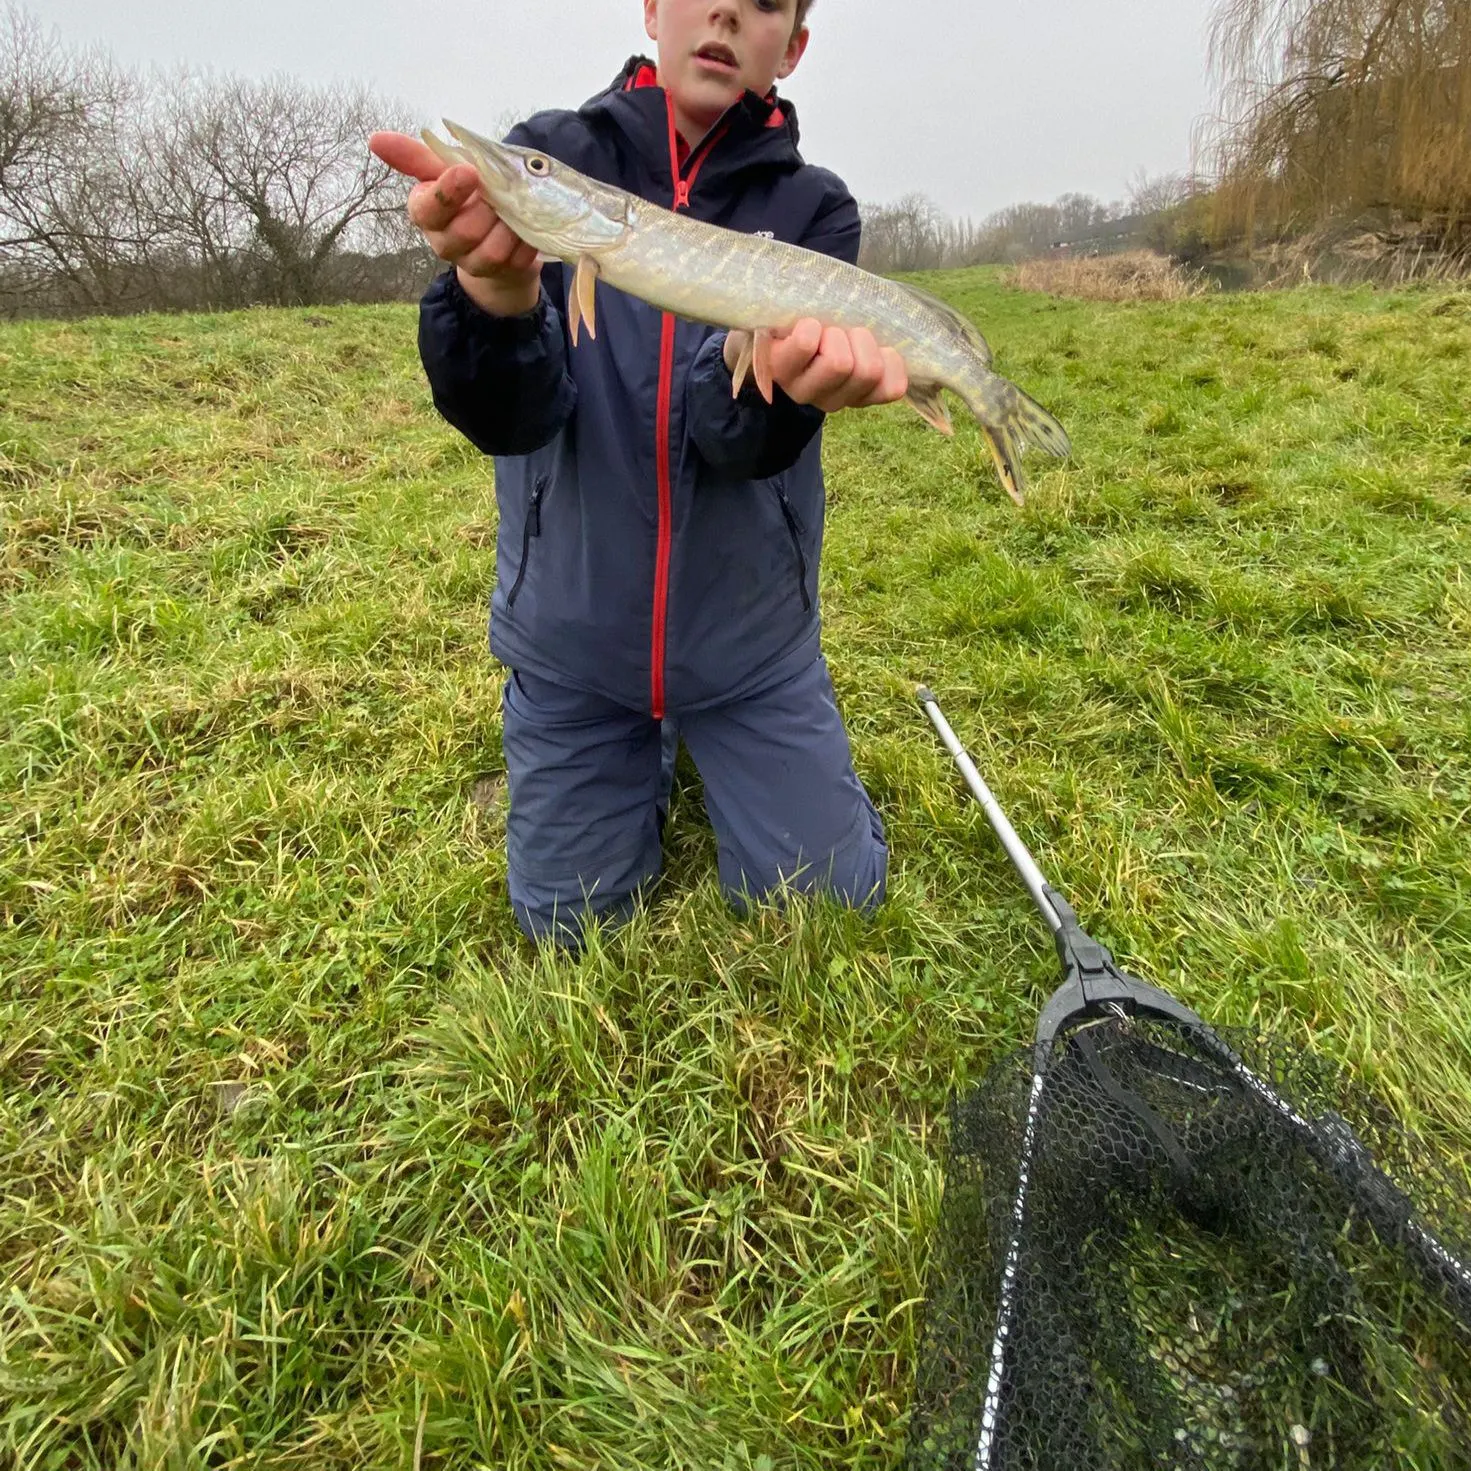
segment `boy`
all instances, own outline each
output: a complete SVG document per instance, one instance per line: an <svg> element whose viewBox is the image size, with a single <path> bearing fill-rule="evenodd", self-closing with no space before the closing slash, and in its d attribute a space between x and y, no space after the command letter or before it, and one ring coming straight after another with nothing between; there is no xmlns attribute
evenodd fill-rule
<svg viewBox="0 0 1471 1471"><path fill-rule="evenodd" d="M676 724L702 776L724 892L736 903L791 887L868 905L882 898L888 857L881 822L856 775L819 642L817 583L824 503L819 434L825 412L900 399L908 387L902 360L867 334L801 322L771 347L772 405L750 380L731 397L741 338L669 316L607 287L598 292L596 338L570 348L565 317L570 268L539 260L490 210L468 165L447 168L417 139L377 133L370 144L383 161L423 181L410 193L409 214L451 270L432 283L421 304L420 352L439 412L483 451L494 455L499 527L490 648L511 671L503 692L509 886L515 915L527 934L576 945L587 916L622 918L661 865L660 834L673 753L660 733ZM645 31L657 44L658 66L634 57L611 88L574 112L542 112L513 129L507 141L539 148L583 173L721 226L766 234L855 262L860 241L857 206L838 178L800 159L794 110L774 93L806 51L808 0L644 0Z"/></svg>

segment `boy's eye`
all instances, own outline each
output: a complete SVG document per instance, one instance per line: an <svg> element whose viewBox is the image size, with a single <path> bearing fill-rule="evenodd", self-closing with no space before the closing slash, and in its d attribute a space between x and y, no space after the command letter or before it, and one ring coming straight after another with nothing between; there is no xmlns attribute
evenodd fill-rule
<svg viewBox="0 0 1471 1471"><path fill-rule="evenodd" d="M756 0L757 8L763 12L774 13L782 11L786 0Z"/></svg>

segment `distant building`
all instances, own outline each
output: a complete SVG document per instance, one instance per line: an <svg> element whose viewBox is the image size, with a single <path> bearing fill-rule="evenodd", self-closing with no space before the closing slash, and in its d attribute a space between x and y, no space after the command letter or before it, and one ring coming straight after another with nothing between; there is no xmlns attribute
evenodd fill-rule
<svg viewBox="0 0 1471 1471"><path fill-rule="evenodd" d="M1090 228L1086 232L1053 241L1048 249L1050 254L1096 256L1141 248L1146 245L1149 228L1159 217L1153 213L1126 216L1103 222Z"/></svg>

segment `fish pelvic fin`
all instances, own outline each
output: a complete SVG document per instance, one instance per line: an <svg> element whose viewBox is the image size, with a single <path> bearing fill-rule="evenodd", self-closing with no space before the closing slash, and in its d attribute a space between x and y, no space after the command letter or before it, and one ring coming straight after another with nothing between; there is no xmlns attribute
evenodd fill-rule
<svg viewBox="0 0 1471 1471"><path fill-rule="evenodd" d="M1034 446L1055 457L1066 458L1071 452L1070 440L1062 425L1044 408L1014 384L1003 378L993 377L982 391L964 395L968 406L977 419L1003 485L1011 499L1018 505L1024 504L1026 481L1021 469L1021 451L1026 445Z"/></svg>
<svg viewBox="0 0 1471 1471"><path fill-rule="evenodd" d="M590 340L596 338L595 315L595 287L600 271L596 259L590 255L584 255L578 258L567 300L569 329L572 344L576 346L579 339L579 324L585 322Z"/></svg>
<svg viewBox="0 0 1471 1471"><path fill-rule="evenodd" d="M773 401L773 382L770 360L772 337L768 329L757 329L753 335L752 369L758 388L765 401L770 405Z"/></svg>
<svg viewBox="0 0 1471 1471"><path fill-rule="evenodd" d="M753 375L759 391L769 405L773 400L773 383L770 366L771 334L766 328L742 333L735 367L732 373L732 397L738 396L749 373Z"/></svg>
<svg viewBox="0 0 1471 1471"><path fill-rule="evenodd" d="M935 429L946 436L952 436L954 432L952 421L941 395L941 386L937 383L918 383L911 381L905 397L907 402Z"/></svg>
<svg viewBox="0 0 1471 1471"><path fill-rule="evenodd" d="M739 344L737 355L737 361L732 373L732 397L737 398L752 366L754 346L754 339L750 333L741 333L738 338Z"/></svg>
<svg viewBox="0 0 1471 1471"><path fill-rule="evenodd" d="M1025 504L1026 481L1020 466L1019 447L1013 434L1009 427L994 428L982 425L982 433L1007 494L1018 507Z"/></svg>

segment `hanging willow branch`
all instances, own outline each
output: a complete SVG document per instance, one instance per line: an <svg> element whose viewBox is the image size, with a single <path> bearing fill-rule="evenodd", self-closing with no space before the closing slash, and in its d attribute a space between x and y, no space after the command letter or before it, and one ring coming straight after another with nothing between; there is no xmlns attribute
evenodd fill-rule
<svg viewBox="0 0 1471 1471"><path fill-rule="evenodd" d="M1211 61L1222 90L1222 114L1205 140L1213 172L1220 180L1217 227L1228 232L1281 234L1381 207L1422 221L1451 244L1471 227L1471 0L1224 0L1212 26Z"/></svg>

